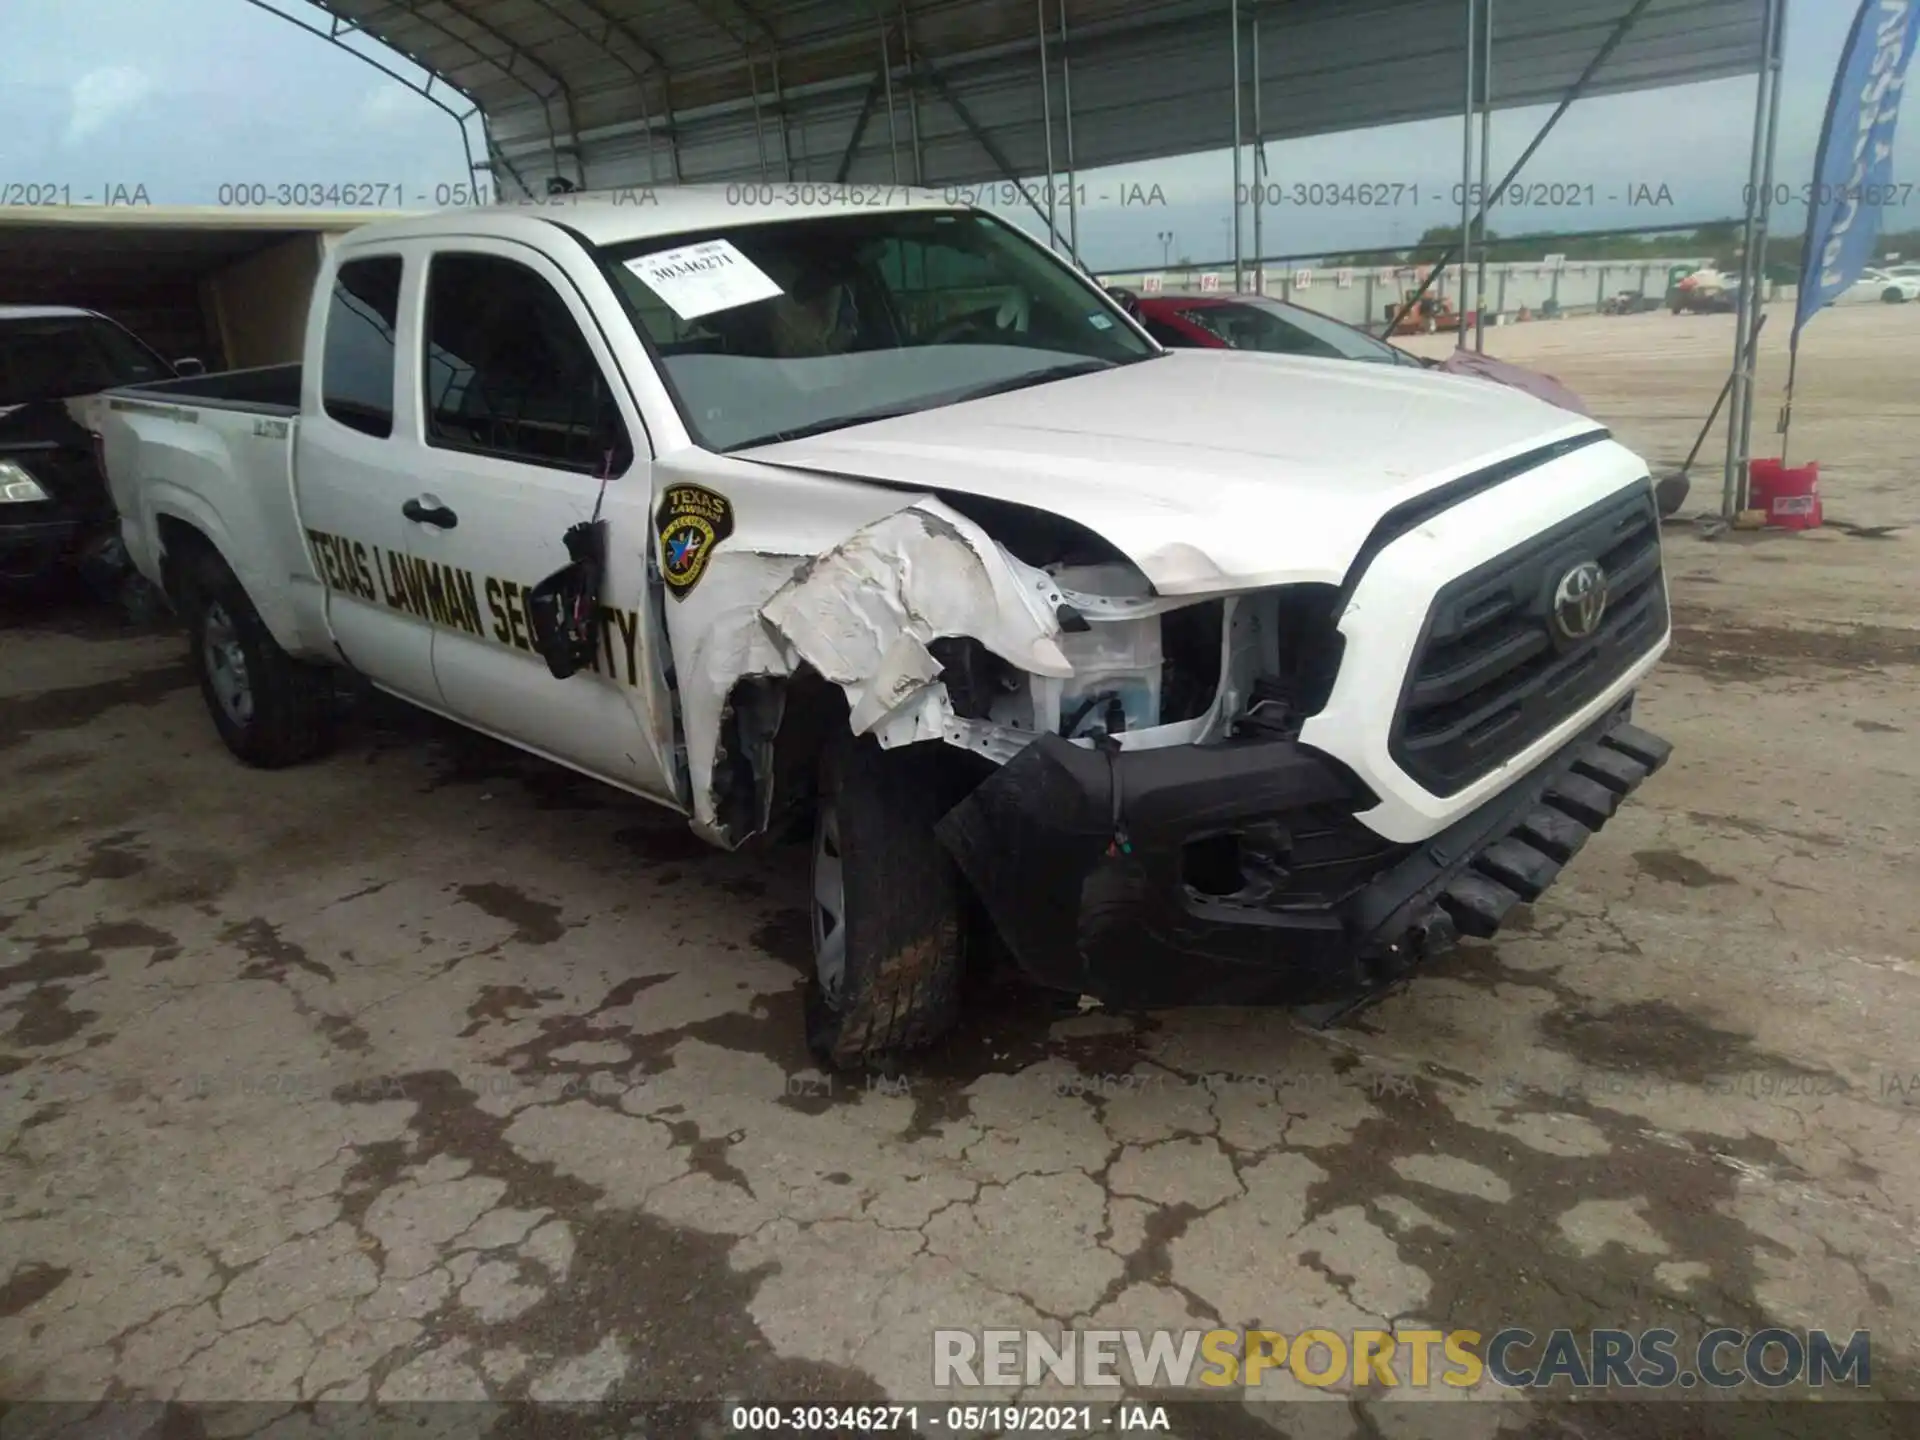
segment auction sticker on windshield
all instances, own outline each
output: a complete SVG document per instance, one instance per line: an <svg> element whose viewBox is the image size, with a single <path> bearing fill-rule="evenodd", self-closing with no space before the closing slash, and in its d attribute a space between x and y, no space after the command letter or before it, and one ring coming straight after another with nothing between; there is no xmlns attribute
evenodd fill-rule
<svg viewBox="0 0 1920 1440"><path fill-rule="evenodd" d="M715 239L662 251L625 261L625 266L660 297L681 319L690 320L715 312L782 295L781 287L726 239Z"/></svg>

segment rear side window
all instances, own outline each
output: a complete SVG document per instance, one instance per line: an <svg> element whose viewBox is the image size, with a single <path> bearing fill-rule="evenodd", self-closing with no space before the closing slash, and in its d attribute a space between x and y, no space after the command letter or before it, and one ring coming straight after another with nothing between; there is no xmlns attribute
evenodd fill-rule
<svg viewBox="0 0 1920 1440"><path fill-rule="evenodd" d="M490 255L449 253L434 256L428 271L424 374L427 443L436 447L472 451L549 467L617 476L629 467L634 453L609 383L566 303L544 277L518 262Z"/></svg>
<svg viewBox="0 0 1920 1440"><path fill-rule="evenodd" d="M379 438L391 437L394 417L395 337L403 262L396 256L349 260L337 269L326 325L321 377L323 408L328 416L351 428Z"/></svg>

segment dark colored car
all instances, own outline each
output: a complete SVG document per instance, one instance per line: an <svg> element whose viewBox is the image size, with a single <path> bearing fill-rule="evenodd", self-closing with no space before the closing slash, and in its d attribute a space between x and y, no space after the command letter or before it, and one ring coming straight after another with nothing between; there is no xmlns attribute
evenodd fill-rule
<svg viewBox="0 0 1920 1440"><path fill-rule="evenodd" d="M1468 375L1513 387L1574 413L1591 415L1583 401L1553 377L1470 350L1457 351L1442 361L1417 356L1321 313L1267 297L1246 294L1140 297L1124 290L1114 292L1154 338L1167 348L1230 348L1437 370Z"/></svg>
<svg viewBox="0 0 1920 1440"><path fill-rule="evenodd" d="M95 312L69 307L0 305L0 583L20 584L45 580L70 565L118 570L116 515L81 412L83 401L108 388L199 372L200 362L187 360L172 365L119 324Z"/></svg>

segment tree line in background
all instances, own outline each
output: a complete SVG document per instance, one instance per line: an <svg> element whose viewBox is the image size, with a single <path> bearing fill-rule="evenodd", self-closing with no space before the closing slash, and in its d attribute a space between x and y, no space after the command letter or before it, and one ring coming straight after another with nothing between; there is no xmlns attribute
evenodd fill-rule
<svg viewBox="0 0 1920 1440"><path fill-rule="evenodd" d="M1570 261L1618 261L1624 263L1683 255L1709 258L1721 269L1736 268L1742 247L1743 221L1726 219L1689 230L1591 235L1534 235L1506 238L1491 230L1475 242L1475 259L1484 252L1490 263L1538 263L1546 253L1564 254ZM1460 225L1429 227L1410 248L1397 251L1368 251L1327 257L1321 262L1327 268L1433 264L1460 240ZM1767 278L1791 285L1800 272L1804 235L1797 233L1771 236L1766 247ZM1920 259L1920 229L1883 233L1875 253L1882 258Z"/></svg>

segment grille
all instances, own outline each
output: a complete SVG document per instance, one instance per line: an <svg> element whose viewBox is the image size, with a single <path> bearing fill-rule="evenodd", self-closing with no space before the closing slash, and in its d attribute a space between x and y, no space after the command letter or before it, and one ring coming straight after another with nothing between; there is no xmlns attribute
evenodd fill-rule
<svg viewBox="0 0 1920 1440"><path fill-rule="evenodd" d="M1657 509L1650 485L1607 500L1446 585L1435 598L1403 692L1390 740L1390 753L1403 771L1437 796L1456 794L1544 735L1603 691L1651 647L1667 628ZM1597 561L1608 577L1608 603L1600 625L1591 637L1568 643L1551 626L1553 598L1561 578L1582 561Z"/></svg>

